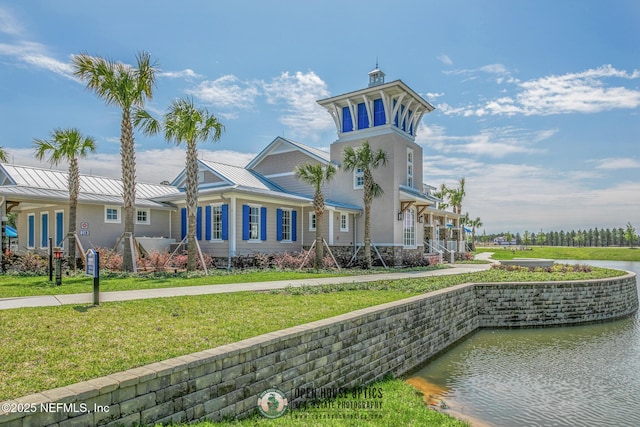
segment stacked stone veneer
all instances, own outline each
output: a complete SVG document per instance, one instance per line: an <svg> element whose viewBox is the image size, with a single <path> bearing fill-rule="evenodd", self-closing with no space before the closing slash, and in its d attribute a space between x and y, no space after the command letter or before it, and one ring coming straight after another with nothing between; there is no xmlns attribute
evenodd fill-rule
<svg viewBox="0 0 640 427"><path fill-rule="evenodd" d="M207 418L217 420L227 417L245 417L256 411L258 394L269 388L277 387L293 399L292 391L299 388L356 387L382 378L387 374L400 375L413 369L479 327L545 326L607 320L630 315L639 308L635 273L613 279L568 283L481 284L465 284L264 335L239 342L52 390L46 391L3 403L2 407L38 409L35 413L0 414L0 425L30 426L131 425L189 421ZM54 411L40 412L40 403L57 403ZM104 409L93 413L94 405Z"/></svg>

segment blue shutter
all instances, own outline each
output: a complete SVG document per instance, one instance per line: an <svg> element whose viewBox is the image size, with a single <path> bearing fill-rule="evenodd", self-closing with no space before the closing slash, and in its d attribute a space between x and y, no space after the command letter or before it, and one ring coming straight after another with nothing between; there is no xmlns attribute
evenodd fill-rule
<svg viewBox="0 0 640 427"><path fill-rule="evenodd" d="M196 239L198 240L202 240L202 207L198 205L196 213Z"/></svg>
<svg viewBox="0 0 640 427"><path fill-rule="evenodd" d="M242 210L243 235L242 239L245 240L249 240L250 232L249 215L250 217L250 209L248 205L243 205Z"/></svg>
<svg viewBox="0 0 640 427"><path fill-rule="evenodd" d="M183 241L187 234L187 215L186 208L182 208L181 211L181 241L182 239Z"/></svg>
<svg viewBox="0 0 640 427"><path fill-rule="evenodd" d="M369 123L367 111L365 103L359 103L357 108L358 112L358 129L364 129L369 127Z"/></svg>
<svg viewBox="0 0 640 427"><path fill-rule="evenodd" d="M353 124L350 110L348 106L342 108L342 132L349 132L353 130Z"/></svg>
<svg viewBox="0 0 640 427"><path fill-rule="evenodd" d="M374 126L378 126L386 124L385 123L385 115L384 106L383 102L381 98L374 100Z"/></svg>
<svg viewBox="0 0 640 427"><path fill-rule="evenodd" d="M260 226L261 230L260 231L260 237L263 241L267 240L267 214L266 207L261 207L260 210L260 222L261 220Z"/></svg>
<svg viewBox="0 0 640 427"><path fill-rule="evenodd" d="M222 240L228 240L228 206L229 205L226 204L222 205Z"/></svg>
<svg viewBox="0 0 640 427"><path fill-rule="evenodd" d="M291 230L291 240L293 241L297 241L297 211L293 210L291 214L291 223L292 221Z"/></svg>
<svg viewBox="0 0 640 427"><path fill-rule="evenodd" d="M282 209L278 208L276 212L276 229L277 241L281 241L282 239Z"/></svg>
<svg viewBox="0 0 640 427"><path fill-rule="evenodd" d="M30 215L29 217L28 215L28 247L32 249L35 245L35 217L34 215Z"/></svg>
<svg viewBox="0 0 640 427"><path fill-rule="evenodd" d="M41 228L42 231L41 236L41 247L48 247L48 242L49 232L48 228L49 222L47 213L45 213L41 215L42 226L41 224Z"/></svg>
<svg viewBox="0 0 640 427"><path fill-rule="evenodd" d="M207 240L211 240L212 236L212 208L209 204L205 209L205 239Z"/></svg>
<svg viewBox="0 0 640 427"><path fill-rule="evenodd" d="M55 237L56 246L62 246L64 242L63 243L64 237L63 233L64 231L64 213L62 212L56 212L56 239Z"/></svg>

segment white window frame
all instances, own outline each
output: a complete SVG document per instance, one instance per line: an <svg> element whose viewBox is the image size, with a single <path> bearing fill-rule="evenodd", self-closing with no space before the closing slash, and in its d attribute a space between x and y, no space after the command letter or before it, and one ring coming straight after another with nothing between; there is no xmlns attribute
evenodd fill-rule
<svg viewBox="0 0 640 427"><path fill-rule="evenodd" d="M47 249L49 246L49 238L51 235L50 220L50 216L49 212L40 212L40 247L43 249ZM43 227L44 223L43 218L44 215L47 215L47 231L48 235L46 237L46 246L42 246L43 236L42 237L43 231Z"/></svg>
<svg viewBox="0 0 640 427"><path fill-rule="evenodd" d="M355 168L353 172L353 188L356 189L363 189L364 187L364 171L360 168Z"/></svg>
<svg viewBox="0 0 640 427"><path fill-rule="evenodd" d="M340 213L340 231L343 232L348 232L349 230L349 217L348 213Z"/></svg>
<svg viewBox="0 0 640 427"><path fill-rule="evenodd" d="M281 232L282 238L281 242L288 243L292 242L292 232L293 228L292 219L292 208L285 208L281 207L282 214L281 223ZM287 228L286 233L288 233L288 237L285 237L285 214L289 215L288 216L287 221Z"/></svg>
<svg viewBox="0 0 640 427"><path fill-rule="evenodd" d="M316 231L316 216L315 212L309 212L309 226L308 230L311 231Z"/></svg>
<svg viewBox="0 0 640 427"><path fill-rule="evenodd" d="M120 224L122 215L121 214L121 207L119 206L113 206L105 205L104 210L104 222L107 223L116 224ZM110 210L116 210L117 214L117 218L115 219L109 218L108 215Z"/></svg>
<svg viewBox="0 0 640 427"><path fill-rule="evenodd" d="M136 224L146 225L150 225L150 209L136 209ZM146 221L140 221L139 216L138 216L140 212L145 212L146 214Z"/></svg>
<svg viewBox="0 0 640 427"><path fill-rule="evenodd" d="M407 161L407 165L406 169L407 173L407 178L406 182L408 187L413 188L414 180L414 153L413 149L409 148L407 148L407 155L406 157Z"/></svg>
<svg viewBox="0 0 640 427"><path fill-rule="evenodd" d="M217 203L215 204L211 204L211 241L221 242L223 233L222 222L222 203ZM219 214L219 230L215 227L218 222L216 216ZM219 233L219 237L215 235Z"/></svg>
<svg viewBox="0 0 640 427"><path fill-rule="evenodd" d="M257 205L249 204L249 242L261 242L261 211L262 205ZM252 226L252 222L251 220L252 216L252 212L255 208L257 214L253 215L257 220L255 226L255 230ZM255 231L256 237L252 237L253 231Z"/></svg>
<svg viewBox="0 0 640 427"><path fill-rule="evenodd" d="M198 184L201 184L205 182L205 171L202 171L202 170L198 172Z"/></svg>
<svg viewBox="0 0 640 427"><path fill-rule="evenodd" d="M416 217L415 212L413 208L408 208L404 213L402 226L403 228L403 246L406 248L416 248Z"/></svg>

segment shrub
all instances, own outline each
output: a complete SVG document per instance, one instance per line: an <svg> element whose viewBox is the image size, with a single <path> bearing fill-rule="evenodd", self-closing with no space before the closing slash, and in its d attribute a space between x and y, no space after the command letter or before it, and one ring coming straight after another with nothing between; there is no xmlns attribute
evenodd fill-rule
<svg viewBox="0 0 640 427"><path fill-rule="evenodd" d="M99 255L100 264L100 268L103 269L115 272L116 271L121 271L123 262L122 256L115 251L111 249L103 248L95 248Z"/></svg>
<svg viewBox="0 0 640 427"><path fill-rule="evenodd" d="M18 256L11 257L10 261L7 265L7 269L17 273L39 275L48 273L48 261L45 257L33 252L27 252L26 254Z"/></svg>

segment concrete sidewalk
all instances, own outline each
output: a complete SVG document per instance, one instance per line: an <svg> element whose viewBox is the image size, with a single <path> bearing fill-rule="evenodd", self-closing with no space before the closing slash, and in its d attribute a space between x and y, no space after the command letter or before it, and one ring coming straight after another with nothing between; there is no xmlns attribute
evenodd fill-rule
<svg viewBox="0 0 640 427"><path fill-rule="evenodd" d="M213 285L149 289L141 290L100 292L100 302L108 302L155 298L211 294L250 291L263 291L288 287L315 286L326 284L355 283L373 282L374 281L449 275L476 272L486 270L491 266L488 264L454 264L451 268L428 271L413 271L337 277L260 282ZM27 307L56 306L78 304L93 304L93 294L89 293L77 294L0 298L0 310Z"/></svg>

